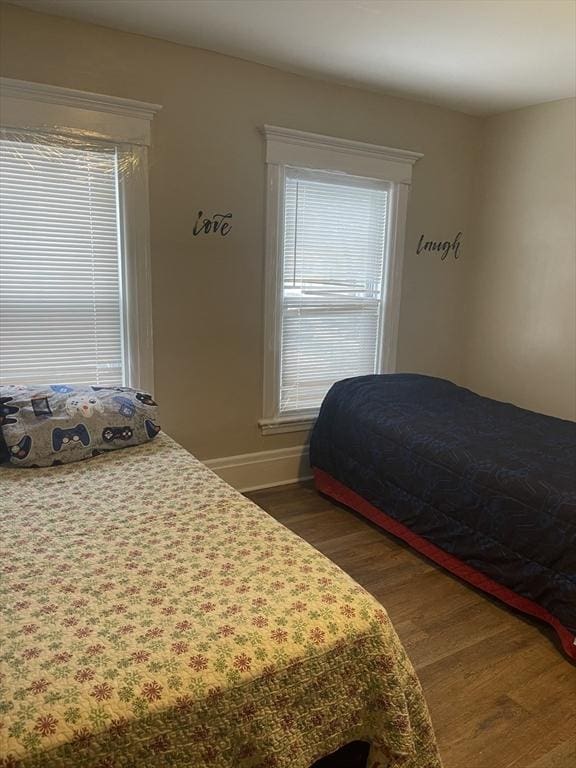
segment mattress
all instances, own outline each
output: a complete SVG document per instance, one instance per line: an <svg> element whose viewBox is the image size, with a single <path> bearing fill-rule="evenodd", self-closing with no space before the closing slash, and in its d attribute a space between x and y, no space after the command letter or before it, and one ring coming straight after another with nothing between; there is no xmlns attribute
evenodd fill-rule
<svg viewBox="0 0 576 768"><path fill-rule="evenodd" d="M485 398L445 380L414 374L394 374L347 379L334 385L325 398L312 435L310 453L318 489L352 507L454 573L518 609L548 622L555 628L568 657L576 657L576 424Z"/></svg>
<svg viewBox="0 0 576 768"><path fill-rule="evenodd" d="M301 768L347 743L360 739L371 744L369 765L411 768L439 768L440 761L422 689L384 609L335 565L234 490L162 433L155 441L73 464L45 469L0 468L1 554L2 581L0 766L14 768Z"/></svg>

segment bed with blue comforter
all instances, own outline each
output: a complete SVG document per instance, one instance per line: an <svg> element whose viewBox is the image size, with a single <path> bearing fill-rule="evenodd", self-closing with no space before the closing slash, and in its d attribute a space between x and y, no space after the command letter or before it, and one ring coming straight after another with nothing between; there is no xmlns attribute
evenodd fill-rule
<svg viewBox="0 0 576 768"><path fill-rule="evenodd" d="M392 374L357 377L336 383L327 394L312 434L310 453L317 489L363 514L449 570L514 607L548 622L554 627L568 656L576 660L576 424L485 398L445 380L414 374Z"/></svg>

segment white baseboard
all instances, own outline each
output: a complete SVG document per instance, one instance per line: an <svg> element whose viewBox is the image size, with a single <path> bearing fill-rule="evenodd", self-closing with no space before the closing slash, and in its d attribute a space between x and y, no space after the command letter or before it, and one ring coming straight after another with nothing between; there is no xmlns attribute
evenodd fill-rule
<svg viewBox="0 0 576 768"><path fill-rule="evenodd" d="M205 460L204 463L217 474L236 489L243 492L303 481L312 477L308 456L308 445L296 447L258 452L214 459Z"/></svg>

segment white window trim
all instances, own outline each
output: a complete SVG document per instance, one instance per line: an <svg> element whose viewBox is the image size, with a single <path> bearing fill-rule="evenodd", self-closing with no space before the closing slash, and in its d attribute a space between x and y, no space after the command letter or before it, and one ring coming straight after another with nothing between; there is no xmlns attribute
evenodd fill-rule
<svg viewBox="0 0 576 768"><path fill-rule="evenodd" d="M127 146L136 157L133 169L121 175L119 182L119 193L122 223L121 243L124 256L124 273L122 277L124 292L124 343L128 351L126 376L128 385L153 393L154 387L150 248L149 229L148 148L151 142L151 122L155 114L161 109L160 105L8 78L0 78L0 123L2 128L17 131L65 133L80 135L85 131L103 141Z"/></svg>
<svg viewBox="0 0 576 768"><path fill-rule="evenodd" d="M389 232L389 249L384 282L384 297L383 322L386 329L386 340L380 353L380 372L392 372L396 371L396 361L406 218L409 191L414 163L422 157L420 153L273 126L265 125L263 131L266 143L267 183L266 234L265 253L264 360L263 418L258 421L263 435L310 430L318 413L279 416L279 405L280 335L282 288L281 276L283 229L283 197L285 170L287 166L337 172L391 182L392 186L392 215Z"/></svg>

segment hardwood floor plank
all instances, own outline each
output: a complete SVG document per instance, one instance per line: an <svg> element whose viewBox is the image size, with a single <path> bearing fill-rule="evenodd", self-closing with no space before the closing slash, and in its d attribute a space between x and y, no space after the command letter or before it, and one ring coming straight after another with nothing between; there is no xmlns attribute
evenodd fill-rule
<svg viewBox="0 0 576 768"><path fill-rule="evenodd" d="M564 768L576 765L576 739L574 737L559 744L553 749L543 754L537 758L535 762L531 762L524 767L527 768ZM519 764L507 766L507 768L520 768Z"/></svg>
<svg viewBox="0 0 576 768"><path fill-rule="evenodd" d="M553 631L520 615L450 575L362 517L316 493L311 483L263 490L248 494L251 499L334 561L383 603L420 676L428 701L446 768L576 768L576 667L561 655Z"/></svg>

